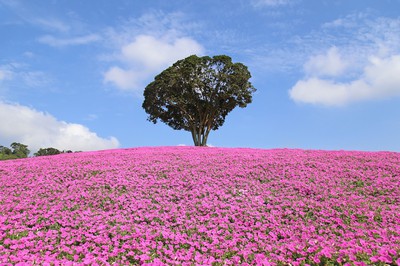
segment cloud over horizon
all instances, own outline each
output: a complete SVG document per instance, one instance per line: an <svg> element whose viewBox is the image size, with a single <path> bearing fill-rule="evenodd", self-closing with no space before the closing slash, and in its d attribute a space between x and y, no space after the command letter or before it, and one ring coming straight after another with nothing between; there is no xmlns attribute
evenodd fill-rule
<svg viewBox="0 0 400 266"><path fill-rule="evenodd" d="M110 149L119 147L119 141L115 137L103 138L99 136L84 125L57 120L54 116L23 105L6 103L0 101L0 132L1 145L7 145L13 142L19 142L27 145L31 151L35 151L41 148L53 147L62 150L85 151Z"/></svg>

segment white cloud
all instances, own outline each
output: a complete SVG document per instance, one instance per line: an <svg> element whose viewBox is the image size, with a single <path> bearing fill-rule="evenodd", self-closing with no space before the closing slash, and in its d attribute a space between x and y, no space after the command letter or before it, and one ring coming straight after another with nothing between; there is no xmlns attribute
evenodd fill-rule
<svg viewBox="0 0 400 266"><path fill-rule="evenodd" d="M144 82L178 60L193 54L202 54L204 50L202 46L194 40L187 37L177 38L169 41L168 38L159 38L149 35L139 35L134 41L121 47L120 56L119 55L120 61L126 64L125 69L114 65L104 74L104 81L112 83L119 89L126 90L139 91L144 88Z"/></svg>
<svg viewBox="0 0 400 266"><path fill-rule="evenodd" d="M26 2L20 1L6 1L2 0L4 1L0 1L0 4L2 4L9 9L18 16L21 20L39 27L46 30L50 30L60 32L65 32L70 31L71 27L66 23L59 18L51 17L47 16L49 15L48 9L43 10L39 12L40 9L30 7Z"/></svg>
<svg viewBox="0 0 400 266"><path fill-rule="evenodd" d="M88 114L85 119L87 121L93 121L97 119L98 119L98 115L94 114Z"/></svg>
<svg viewBox="0 0 400 266"><path fill-rule="evenodd" d="M109 68L109 70L104 74L104 81L112 83L120 89L122 90L126 90L128 91L139 87L141 82L147 75L141 71L137 71L129 69L127 70L121 68L116 66Z"/></svg>
<svg viewBox="0 0 400 266"><path fill-rule="evenodd" d="M338 48L334 46L329 49L326 54L319 55L313 56L305 63L304 68L306 73L311 76L337 76L342 74L346 69L348 63L344 61L338 50Z"/></svg>
<svg viewBox="0 0 400 266"><path fill-rule="evenodd" d="M290 96L293 100L297 102L301 102L313 104L317 104L329 106L338 106L346 104L353 100L360 100L360 95L361 97L363 91L366 92L369 88L367 84L358 82L344 83L336 83L331 80L326 80L318 78L310 78L310 79L298 81L295 85L289 92Z"/></svg>
<svg viewBox="0 0 400 266"><path fill-rule="evenodd" d="M400 69L400 49L398 44L400 40L400 19L384 18L386 17L373 18L367 13L357 13L323 24L320 31L316 31L303 37L299 37L296 42L297 46L304 46L303 57L303 63L304 75L289 91L290 98L297 102L329 106L342 106L353 102L374 100L400 96Z"/></svg>
<svg viewBox="0 0 400 266"><path fill-rule="evenodd" d="M346 69L342 74L349 78L350 75L353 78L360 74L368 62L368 58L373 55L377 55L381 57L385 57L400 53L400 18L376 17L376 14L362 13L355 13L344 17L338 18L322 25L320 28L314 29L307 33L302 35L296 34L291 36L287 35L286 30L282 30L283 34L288 39L284 42L268 42L259 47L255 47L248 52L244 50L252 60L251 65L255 65L259 68L266 72L294 73L303 68L305 63L313 56L326 54L328 50L333 47L337 48L341 59L346 63Z"/></svg>
<svg viewBox="0 0 400 266"><path fill-rule="evenodd" d="M202 46L191 38L184 37L171 40L156 37L148 35L140 35L136 37L135 41L122 47L121 52L123 58L129 62L133 62L139 64L149 70L157 70L168 65L173 62L189 55L203 52Z"/></svg>
<svg viewBox="0 0 400 266"><path fill-rule="evenodd" d="M101 39L99 35L93 34L83 36L70 38L57 38L51 35L46 35L39 38L38 41L45 44L55 47L59 47L77 45L83 45L94 42L98 41Z"/></svg>
<svg viewBox="0 0 400 266"><path fill-rule="evenodd" d="M324 28L355 28L359 27L360 20L364 20L364 19L368 18L368 13L365 13L360 12L356 13L353 13L341 18L336 19L332 21L325 23L321 26Z"/></svg>
<svg viewBox="0 0 400 266"><path fill-rule="evenodd" d="M15 68L13 64L6 64L4 65L0 65L0 81L2 81L9 80L14 78L15 74L13 71L14 67Z"/></svg>
<svg viewBox="0 0 400 266"><path fill-rule="evenodd" d="M0 65L0 81L9 81L14 82L14 87L16 83L21 85L18 86L29 87L42 87L52 83L52 79L45 73L41 71L34 71L30 70L28 64L18 63L13 62L5 65Z"/></svg>
<svg viewBox="0 0 400 266"><path fill-rule="evenodd" d="M379 96L385 97L396 96L400 95L400 54L385 58L373 57L370 59L371 63L365 68L363 79L370 84L373 88L375 93Z"/></svg>
<svg viewBox="0 0 400 266"><path fill-rule="evenodd" d="M286 5L290 3L292 1L290 0L254 0L251 2L253 6L257 7L266 6L274 7L277 6Z"/></svg>
<svg viewBox="0 0 400 266"><path fill-rule="evenodd" d="M329 106L341 106L353 102L365 100L379 99L400 96L400 55L395 55L385 58L371 57L369 63L364 69L362 75L358 78L349 82L339 82L332 80L328 80L316 77L298 81L295 85L289 92L290 97L295 101L299 102Z"/></svg>
<svg viewBox="0 0 400 266"><path fill-rule="evenodd" d="M41 71L21 71L17 73L14 74L18 77L28 86L31 87L43 87L52 83L53 82L51 78L45 73Z"/></svg>
<svg viewBox="0 0 400 266"><path fill-rule="evenodd" d="M1 144L4 145L16 141L27 145L33 151L37 150L40 148L53 147L62 150L72 150L76 151L80 150L84 151L117 148L120 142L114 137L104 138L98 136L97 134L81 124L69 123L58 120L50 114L41 112L29 107L16 104L12 104L0 102L0 136Z"/></svg>
<svg viewBox="0 0 400 266"><path fill-rule="evenodd" d="M1 69L0 67L0 81L4 80L9 79L12 77L12 72L6 69Z"/></svg>
<svg viewBox="0 0 400 266"><path fill-rule="evenodd" d="M33 52L27 51L23 53L24 56L28 58L32 58L36 56L35 55Z"/></svg>
<svg viewBox="0 0 400 266"><path fill-rule="evenodd" d="M70 26L58 19L52 18L24 18L31 21L30 22L44 28L60 32L67 32L70 30Z"/></svg>
<svg viewBox="0 0 400 266"><path fill-rule="evenodd" d="M177 15L173 14L169 17L165 15L162 19L158 20L156 15L150 14L139 19L139 23L144 24L144 32L140 32L136 29L136 34L132 37L131 33L124 32L119 35L113 30L108 30L117 41L118 47L116 61L123 66L113 65L104 73L104 82L113 84L120 90L139 92L143 90L146 82L148 81L165 68L177 61L193 54L202 55L205 49L195 40L187 36L181 31L183 27L180 27L178 22L176 21ZM157 23L160 24L157 30Z"/></svg>

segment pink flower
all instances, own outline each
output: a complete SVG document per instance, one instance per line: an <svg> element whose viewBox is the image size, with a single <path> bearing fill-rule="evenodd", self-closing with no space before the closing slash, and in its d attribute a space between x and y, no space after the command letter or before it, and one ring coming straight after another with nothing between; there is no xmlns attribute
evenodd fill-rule
<svg viewBox="0 0 400 266"><path fill-rule="evenodd" d="M141 261L146 261L150 259L151 259L147 254L143 254L139 256L139 257Z"/></svg>
<svg viewBox="0 0 400 266"><path fill-rule="evenodd" d="M32 261L40 265L46 262L61 265L78 262L107 264L116 257L121 258L116 264L123 264L131 260L138 260L145 264L191 264L209 265L216 262L246 265L267 265L282 262L295 265L306 259L318 264L324 258L337 258L338 263L356 260L359 254L370 257L372 263L380 262L390 264L397 255L396 246L400 240L398 236L388 233L399 229L398 207L389 202L400 193L398 169L400 153L335 152L295 150L199 149L192 147L159 147L83 153L0 163L0 183L10 184L0 187L0 213L7 213L7 217L0 216L0 255L0 261ZM152 260L154 252L160 257Z"/></svg>

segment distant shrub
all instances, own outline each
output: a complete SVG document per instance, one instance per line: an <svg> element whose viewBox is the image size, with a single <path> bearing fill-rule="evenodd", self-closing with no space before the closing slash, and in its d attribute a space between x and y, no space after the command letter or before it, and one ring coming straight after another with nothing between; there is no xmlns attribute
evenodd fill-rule
<svg viewBox="0 0 400 266"><path fill-rule="evenodd" d="M18 157L16 155L12 154L6 154L0 153L0 160L7 160L14 159L18 159Z"/></svg>
<svg viewBox="0 0 400 266"><path fill-rule="evenodd" d="M58 149L50 147L51 148L40 148L35 154L34 152L34 156L45 156L61 154L61 150L60 152Z"/></svg>

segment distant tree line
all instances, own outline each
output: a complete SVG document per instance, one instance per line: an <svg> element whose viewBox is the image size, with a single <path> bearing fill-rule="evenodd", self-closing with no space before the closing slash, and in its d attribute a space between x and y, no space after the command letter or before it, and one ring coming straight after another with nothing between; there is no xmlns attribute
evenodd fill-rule
<svg viewBox="0 0 400 266"><path fill-rule="evenodd" d="M15 142L14 142L9 146L11 147L7 147L0 145L0 160L8 160L13 159L26 158L29 156L30 152L27 145ZM65 150L61 151L55 148L50 147L48 148L40 148L37 152L33 154L35 157L40 156L44 156L55 155L65 153L72 153L72 151L70 150Z"/></svg>
<svg viewBox="0 0 400 266"><path fill-rule="evenodd" d="M16 159L21 158L25 158L29 156L30 151L28 148L28 146L20 143L13 142L10 146L10 148L0 145L0 160Z"/></svg>

